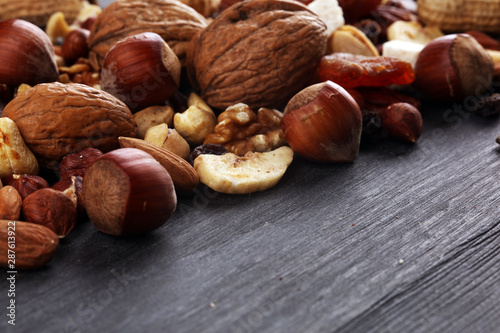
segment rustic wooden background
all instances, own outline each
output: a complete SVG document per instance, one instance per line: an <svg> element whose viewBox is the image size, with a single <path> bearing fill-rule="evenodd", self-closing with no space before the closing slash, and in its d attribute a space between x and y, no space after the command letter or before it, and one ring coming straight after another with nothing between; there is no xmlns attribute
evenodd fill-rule
<svg viewBox="0 0 500 333"><path fill-rule="evenodd" d="M16 283L16 327L8 326L6 314L8 286L5 273L0 284L1 332L205 332L210 333L233 332L287 333L338 332L428 332L445 333L468 332L500 332L500 183L500 147L494 140L500 133L500 117L484 118L469 114L467 105L460 106L423 104L424 131L419 143L411 145L388 141L363 149L355 163L338 165L316 164L297 158L277 186L267 191L248 195L223 195L202 187L195 197L181 199L177 211L167 225L152 233L138 238L118 239L98 232L89 222L80 224L61 244L59 253L49 266L41 270L18 273Z"/></svg>

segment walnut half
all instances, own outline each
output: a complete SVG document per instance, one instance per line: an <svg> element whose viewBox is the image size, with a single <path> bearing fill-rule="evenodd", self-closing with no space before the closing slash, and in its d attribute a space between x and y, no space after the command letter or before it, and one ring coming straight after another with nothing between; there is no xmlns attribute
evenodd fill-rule
<svg viewBox="0 0 500 333"><path fill-rule="evenodd" d="M281 128L281 123L283 115L280 111L274 109L264 108L260 108L256 114L251 110L249 106L243 103L239 103L229 107L218 116L218 123L213 132L205 139L204 143L219 144L223 145L228 151L240 156L244 155L248 152L265 152L273 150L286 144L284 134Z"/></svg>

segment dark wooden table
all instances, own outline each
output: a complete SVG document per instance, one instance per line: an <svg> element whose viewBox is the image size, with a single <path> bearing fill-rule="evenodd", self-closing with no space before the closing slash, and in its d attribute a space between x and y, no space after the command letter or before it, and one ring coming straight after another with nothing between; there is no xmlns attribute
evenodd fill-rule
<svg viewBox="0 0 500 333"><path fill-rule="evenodd" d="M138 238L119 239L100 233L89 222L80 224L61 244L58 254L49 266L38 271L18 272L16 279L16 327L8 326L5 313L0 323L0 332L349 332L500 332L500 183L500 147L494 141L500 130L499 117L483 118L467 113L456 113L452 108L424 106L424 131L419 143L412 145L386 141L362 151L353 164L333 165L314 164L297 157L277 187L250 195L223 195L202 187L196 197L180 199L177 211L167 225L152 233ZM5 270L1 285L2 307L6 313L8 287Z"/></svg>
<svg viewBox="0 0 500 333"><path fill-rule="evenodd" d="M0 332L203 332L212 333L231 332L258 333L369 332L500 332L500 147L494 141L500 133L500 117L482 118L468 113L465 104L460 112L452 106L423 105L424 131L419 143L411 145L387 141L362 150L355 163L338 165L316 164L297 158L277 186L264 192L247 195L223 195L202 187L196 197L180 199L178 209L167 225L143 237L120 239L101 234L89 222L80 224L61 244L58 254L50 265L37 271L19 272L16 277L16 327L7 324L8 288L5 270L0 285L1 309Z"/></svg>

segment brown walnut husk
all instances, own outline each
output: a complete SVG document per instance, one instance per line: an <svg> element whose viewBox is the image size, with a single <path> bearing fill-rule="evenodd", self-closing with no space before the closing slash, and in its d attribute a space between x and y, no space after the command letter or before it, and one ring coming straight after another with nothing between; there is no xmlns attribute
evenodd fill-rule
<svg viewBox="0 0 500 333"><path fill-rule="evenodd" d="M62 84L57 82L38 85L25 91L17 96L5 107L2 116L12 119L16 124L26 144L37 158L40 165L46 168L55 168L64 156L74 152L78 152L87 147L93 147L105 152L119 148L118 136L136 137L136 125L131 112L125 104L109 93L81 84L72 83L68 84Z"/></svg>
<svg viewBox="0 0 500 333"><path fill-rule="evenodd" d="M120 0L112 3L101 12L92 27L88 41L90 51L89 58L93 66L98 69L102 65L105 55L114 44L123 38L143 32L151 32L156 33L164 39L183 64L188 43L196 32L207 25L206 19L192 8L176 0Z"/></svg>
<svg viewBox="0 0 500 333"><path fill-rule="evenodd" d="M238 3L225 10L207 27L196 34L189 44L186 63L190 82L204 100L212 107L224 109L236 103L244 103L254 110L260 107L280 108L295 94L308 84L326 50L327 33L325 23L315 14L299 2L284 0L254 0Z"/></svg>

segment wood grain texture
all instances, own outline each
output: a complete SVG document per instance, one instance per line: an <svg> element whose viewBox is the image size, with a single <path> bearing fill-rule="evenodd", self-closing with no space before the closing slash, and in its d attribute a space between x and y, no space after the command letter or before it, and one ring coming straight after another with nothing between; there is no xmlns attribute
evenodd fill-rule
<svg viewBox="0 0 500 333"><path fill-rule="evenodd" d="M16 301L19 321L14 330L2 319L0 327L1 332L137 332L465 332L494 332L500 324L498 312L500 306L498 269L500 265L499 171L500 151L495 141L500 129L499 117L484 119L471 115L459 116L444 107L424 106L424 135L416 145L387 142L363 149L355 163L338 165L316 164L297 158L277 186L267 191L250 195L224 195L202 187L195 197L181 199L177 210L167 225L144 237L120 239L101 234L89 223L80 224L61 244L60 251L50 266L38 271L18 273ZM7 284L4 279L0 286L6 299Z"/></svg>

